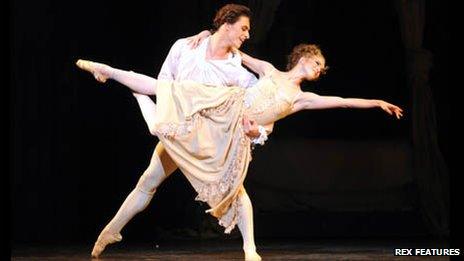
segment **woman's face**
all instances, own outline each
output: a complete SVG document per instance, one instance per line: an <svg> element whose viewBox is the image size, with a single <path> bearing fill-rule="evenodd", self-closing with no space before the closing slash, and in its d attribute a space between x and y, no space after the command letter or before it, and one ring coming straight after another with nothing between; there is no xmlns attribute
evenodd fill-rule
<svg viewBox="0 0 464 261"><path fill-rule="evenodd" d="M309 57L306 57L302 58L303 67L306 73L306 79L312 81L310 80L315 80L319 78L321 74L323 74L325 70L325 60L323 57L319 56L313 56Z"/></svg>

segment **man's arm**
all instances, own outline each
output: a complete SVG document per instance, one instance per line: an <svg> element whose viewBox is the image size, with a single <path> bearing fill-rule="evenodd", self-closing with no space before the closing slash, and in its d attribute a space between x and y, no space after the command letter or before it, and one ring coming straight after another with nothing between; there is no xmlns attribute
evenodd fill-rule
<svg viewBox="0 0 464 261"><path fill-rule="evenodd" d="M254 144L257 144L264 145L265 141L267 141L268 137L268 136L273 130L273 128L274 124L272 123L264 126L260 125L257 124L255 120L249 119L245 116L242 123L244 127L244 131L247 136L251 139Z"/></svg>

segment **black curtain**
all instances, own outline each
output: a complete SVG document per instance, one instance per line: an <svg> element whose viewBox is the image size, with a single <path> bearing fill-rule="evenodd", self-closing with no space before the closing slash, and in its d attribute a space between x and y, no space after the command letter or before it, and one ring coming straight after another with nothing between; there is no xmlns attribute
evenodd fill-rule
<svg viewBox="0 0 464 261"><path fill-rule="evenodd" d="M407 87L411 90L412 113L412 130L411 137L413 149L413 175L419 191L420 205L424 218L432 233L445 236L449 235L449 176L447 167L442 156L437 138L436 114L432 90L429 81L430 70L433 65L433 54L423 47L424 31L426 20L426 0L398 0L396 4L400 23L406 59Z"/></svg>

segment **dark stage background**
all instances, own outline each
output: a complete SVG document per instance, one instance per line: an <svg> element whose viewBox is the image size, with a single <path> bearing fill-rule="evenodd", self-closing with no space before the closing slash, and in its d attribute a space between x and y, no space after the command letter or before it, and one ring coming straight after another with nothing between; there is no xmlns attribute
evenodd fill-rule
<svg viewBox="0 0 464 261"><path fill-rule="evenodd" d="M278 122L266 145L255 150L245 186L254 205L256 238L392 237L448 235L447 169L450 155L449 134L451 86L448 81L447 6L440 1L425 1L425 21L422 46L434 55L428 81L435 106L436 131L429 134L438 139L438 159L443 155L445 168L436 179L421 179L415 164L413 107L415 94L408 82L408 54L401 33L402 26L397 5L400 1L240 1L255 12L250 39L242 49L253 56L269 61L281 70L285 69L286 56L297 43L307 42L320 44L331 70L319 82L305 84L304 88L322 95L384 99L405 108L405 118L398 121L379 110L332 110L303 112ZM135 1L119 3L108 1L17 1L10 1L10 172L11 241L13 246L31 243L55 243L74 242L92 244L103 227L115 213L148 164L157 139L149 135L135 101L127 90L115 83L99 84L88 74L78 70L74 63L79 58L105 62L116 67L155 76L175 39L192 35L210 26L214 13L227 1ZM203 213L206 207L194 201L195 193L181 173L177 172L161 185L150 205L127 225L122 234L127 242L161 240L180 238L215 238L223 236L215 220ZM437 178L443 185L435 196L424 196L424 192L434 192ZM435 207L427 202L445 206L440 213L429 213ZM239 236L236 230L231 237Z"/></svg>

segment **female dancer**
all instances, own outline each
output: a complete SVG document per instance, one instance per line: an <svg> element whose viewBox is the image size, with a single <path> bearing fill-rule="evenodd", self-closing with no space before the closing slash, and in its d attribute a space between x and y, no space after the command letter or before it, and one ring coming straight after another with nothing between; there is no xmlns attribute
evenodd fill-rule
<svg viewBox="0 0 464 261"><path fill-rule="evenodd" d="M311 92L303 92L299 86L304 80L313 81L326 72L325 59L317 45L303 44L295 47L290 57L287 72L278 71L271 64L243 54L243 62L261 76L256 86L246 89L237 87L217 88L190 81L175 82L158 80L144 75L113 68L107 65L78 59L77 64L81 69L91 72L98 81L104 82L108 79L113 79L129 87L134 93L151 133L159 138L172 158L198 193L196 200L207 202L211 208L207 212L219 219L219 224L225 227L225 233L229 233L239 221L239 203L238 197L243 189L243 184L251 158L250 153L250 140L243 132L242 120L248 117L254 119L259 125L268 125L291 114L302 110L340 108L373 108L378 107L399 119L402 117L402 108L384 101L330 96L320 96ZM146 95L156 95L156 104ZM257 254L252 260L261 260Z"/></svg>

